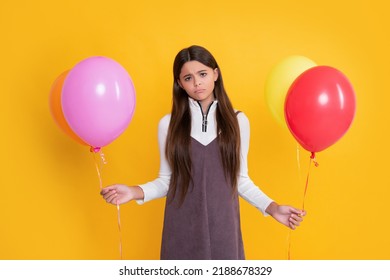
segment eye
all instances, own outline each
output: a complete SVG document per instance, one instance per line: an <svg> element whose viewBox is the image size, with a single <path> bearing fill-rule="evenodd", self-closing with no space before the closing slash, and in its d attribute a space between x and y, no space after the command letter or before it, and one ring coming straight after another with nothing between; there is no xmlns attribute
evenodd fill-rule
<svg viewBox="0 0 390 280"><path fill-rule="evenodd" d="M191 80L191 76L187 76L183 78L185 80L183 81L187 81L186 82Z"/></svg>
<svg viewBox="0 0 390 280"><path fill-rule="evenodd" d="M203 77L207 76L207 72L202 72L201 71L200 76Z"/></svg>

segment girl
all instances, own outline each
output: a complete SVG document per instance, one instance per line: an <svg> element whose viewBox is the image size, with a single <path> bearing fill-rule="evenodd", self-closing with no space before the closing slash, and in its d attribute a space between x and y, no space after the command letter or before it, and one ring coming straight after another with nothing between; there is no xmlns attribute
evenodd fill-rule
<svg viewBox="0 0 390 280"><path fill-rule="evenodd" d="M167 196L161 250L161 259L245 259L241 231L238 195L260 210L265 215L271 215L274 219L293 230L302 222L305 212L289 206L279 205L262 192L251 180L248 175L247 158L249 146L249 122L244 113L234 110L224 88L221 71L215 59L209 51L199 46L192 46L179 52L174 60L173 104L171 114L164 116L159 123L158 135L160 152L160 170L158 178L146 184L138 186L112 185L105 188L100 192L107 203L122 204L135 199L140 204L154 199Z"/></svg>

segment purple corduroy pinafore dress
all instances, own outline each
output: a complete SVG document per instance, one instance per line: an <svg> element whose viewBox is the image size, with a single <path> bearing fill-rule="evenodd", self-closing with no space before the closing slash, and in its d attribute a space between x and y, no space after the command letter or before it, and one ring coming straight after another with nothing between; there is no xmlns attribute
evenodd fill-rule
<svg viewBox="0 0 390 280"><path fill-rule="evenodd" d="M237 193L233 193L231 185L226 180L221 159L217 138L206 146L191 137L192 174L193 178L183 204L179 207L179 194L171 202L168 198L166 203L161 252L161 259L170 260L205 260L209 259L220 260L228 260L245 259L240 225L239 202Z"/></svg>

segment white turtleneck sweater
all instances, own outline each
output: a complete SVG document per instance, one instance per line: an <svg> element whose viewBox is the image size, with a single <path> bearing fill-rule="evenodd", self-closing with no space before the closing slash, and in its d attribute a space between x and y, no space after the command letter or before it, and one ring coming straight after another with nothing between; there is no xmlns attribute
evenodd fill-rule
<svg viewBox="0 0 390 280"><path fill-rule="evenodd" d="M249 121L245 114L241 112L237 116L240 128L241 143L240 168L238 183L238 192L241 197L261 211L266 216L268 215L265 210L273 200L261 191L253 182L248 175L247 157L249 148L250 130ZM171 116L169 113L160 120L158 128L158 138L160 154L160 169L158 178L153 181L140 185L144 193L144 200L137 200L137 204L142 204L151 200L166 196L168 191L171 174L171 170L165 155L165 147L167 134ZM210 106L207 112L203 114L200 103L189 97L190 108L192 121L191 128L191 137L206 146L217 137L217 130L216 115L217 101L214 101ZM204 125L204 120L207 120L207 126Z"/></svg>

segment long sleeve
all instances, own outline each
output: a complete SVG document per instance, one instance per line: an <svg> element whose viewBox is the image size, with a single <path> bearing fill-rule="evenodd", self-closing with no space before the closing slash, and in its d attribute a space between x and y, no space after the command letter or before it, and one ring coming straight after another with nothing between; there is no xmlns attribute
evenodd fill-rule
<svg viewBox="0 0 390 280"><path fill-rule="evenodd" d="M268 216L265 210L270 204L270 203L274 201L270 198L258 188L250 178L248 174L248 170L247 157L249 149L250 130L250 126L249 121L245 114L241 112L237 115L239 123L240 128L241 144L241 154L240 171L238 183L238 192L241 197L261 211L263 215Z"/></svg>
<svg viewBox="0 0 390 280"><path fill-rule="evenodd" d="M238 182L238 192L240 196L263 213L266 217L268 215L265 210L273 200L260 190L249 177L247 159L249 149L250 129L249 121L244 113L238 113L238 119L240 128L241 146L240 160L241 160L239 177ZM170 119L170 115L166 115L160 120L158 128L158 139L160 155L160 168L158 178L145 184L140 185L144 193L144 200L137 200L138 205L146 202L166 196L169 188L170 178L172 173L165 154L165 148L166 140ZM193 119L191 136L206 145L213 139L216 137L216 126L214 112L209 117L209 123L212 125L206 134L201 131L201 118L194 117ZM192 104L193 114L198 112L197 104Z"/></svg>
<svg viewBox="0 0 390 280"><path fill-rule="evenodd" d="M151 200L159 198L166 196L167 192L168 192L171 174L171 170L165 155L165 147L167 135L170 119L170 115L166 115L160 120L158 128L158 140L160 155L160 168L158 178L152 181L145 184L140 185L144 193L144 200L137 200L137 204L142 204Z"/></svg>

